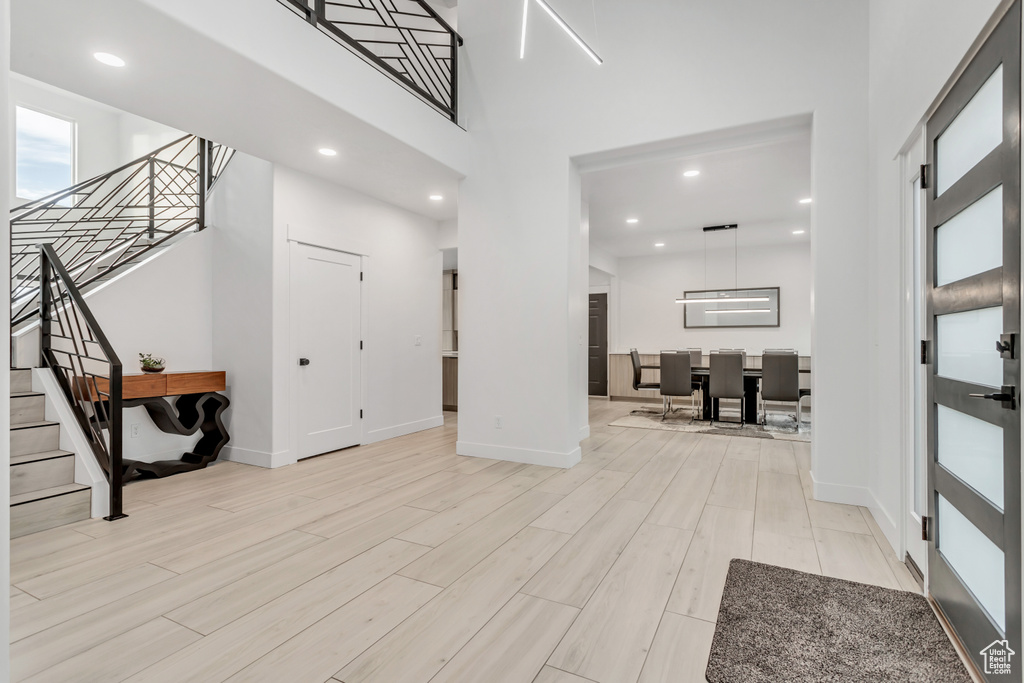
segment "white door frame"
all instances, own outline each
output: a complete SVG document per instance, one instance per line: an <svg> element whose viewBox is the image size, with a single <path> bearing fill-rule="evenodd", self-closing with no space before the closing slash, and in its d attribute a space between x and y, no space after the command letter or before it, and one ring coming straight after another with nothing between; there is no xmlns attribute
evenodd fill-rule
<svg viewBox="0 0 1024 683"><path fill-rule="evenodd" d="M370 260L367 255L311 242L288 238L287 272L288 330L288 359L289 433L289 456L288 463L293 464L299 461L299 429L297 387L293 379L295 369L291 367L298 357L298 352L295 347L291 312L292 293L291 260L292 250L295 245L307 246L358 257L360 261L360 268L365 279ZM368 319L366 289L366 282L361 280L359 293L361 338L365 341L367 334L367 323ZM367 365L365 353L360 353L360 402L365 411L367 395ZM360 419L360 445L366 445L366 419Z"/></svg>
<svg viewBox="0 0 1024 683"><path fill-rule="evenodd" d="M918 249L924 249L923 235L914 234L923 230L924 220L915 221L915 203L921 213L924 209L919 192L914 191L914 185L920 176L920 166L926 162L925 127L922 121L915 128L899 155L901 247L901 296L900 309L901 331L901 471L899 535L900 539L899 557L903 561L909 551L924 576L924 586L928 587L927 542L912 534L909 523L911 519L920 520L914 509L913 485L915 460L921 464L920 473L926 477L926 447L918 438L924 431L917 418L917 407L924 404L926 397L917 392L918 375L921 371L920 356L920 343L926 331L916 329L915 322L921 315L925 301L914 301L918 294L915 279L924 278L917 266Z"/></svg>

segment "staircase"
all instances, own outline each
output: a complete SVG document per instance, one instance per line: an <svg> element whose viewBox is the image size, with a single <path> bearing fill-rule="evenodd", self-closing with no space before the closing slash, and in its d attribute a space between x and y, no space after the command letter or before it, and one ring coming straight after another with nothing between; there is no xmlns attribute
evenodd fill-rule
<svg viewBox="0 0 1024 683"><path fill-rule="evenodd" d="M91 517L91 488L74 483L75 457L73 453L59 449L60 427L58 423L45 421L45 395L32 391L32 371L27 369L11 369L10 374L11 409L10 448L10 509L11 539Z"/></svg>

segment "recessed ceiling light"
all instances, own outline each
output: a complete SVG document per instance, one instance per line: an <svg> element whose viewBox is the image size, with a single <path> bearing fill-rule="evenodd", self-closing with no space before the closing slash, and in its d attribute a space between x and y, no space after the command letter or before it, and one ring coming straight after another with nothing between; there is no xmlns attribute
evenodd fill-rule
<svg viewBox="0 0 1024 683"><path fill-rule="evenodd" d="M638 218L627 218L626 221L627 224L636 224L640 221L639 220Z"/></svg>
<svg viewBox="0 0 1024 683"><path fill-rule="evenodd" d="M654 246L659 248L665 246L665 243L659 242L660 243L655 243Z"/></svg>
<svg viewBox="0 0 1024 683"><path fill-rule="evenodd" d="M806 231L804 230L796 230L791 233L794 235L800 235L805 234Z"/></svg>
<svg viewBox="0 0 1024 683"><path fill-rule="evenodd" d="M320 148L318 151L321 155L330 157L337 156L338 152L336 150L329 148Z"/></svg>
<svg viewBox="0 0 1024 683"><path fill-rule="evenodd" d="M690 170L683 173L684 177L694 177L699 176L701 172L698 170Z"/></svg>
<svg viewBox="0 0 1024 683"><path fill-rule="evenodd" d="M800 199L799 202L801 204L808 204L812 203L813 199L811 198L803 198L805 199Z"/></svg>
<svg viewBox="0 0 1024 683"><path fill-rule="evenodd" d="M117 56L106 52L96 52L93 57L98 61L106 65L114 67L123 67L127 64L124 60Z"/></svg>
<svg viewBox="0 0 1024 683"><path fill-rule="evenodd" d="M443 200L443 196L439 194L434 194L429 196L429 199L433 201L441 201Z"/></svg>

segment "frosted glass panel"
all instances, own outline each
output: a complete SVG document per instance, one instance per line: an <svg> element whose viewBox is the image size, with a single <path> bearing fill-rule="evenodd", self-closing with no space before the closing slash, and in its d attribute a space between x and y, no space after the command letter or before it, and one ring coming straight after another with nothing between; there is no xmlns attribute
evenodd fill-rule
<svg viewBox="0 0 1024 683"><path fill-rule="evenodd" d="M1002 266L1003 258L1002 251L1003 229L1002 185L993 190L940 227L936 233L936 285L941 286Z"/></svg>
<svg viewBox="0 0 1024 683"><path fill-rule="evenodd" d="M1004 67L1000 66L936 141L936 190L940 195L981 161L986 155L1001 144L1003 136L1002 106L1003 100L1002 75Z"/></svg>
<svg viewBox="0 0 1024 683"><path fill-rule="evenodd" d="M940 464L999 507L1003 508L1003 473L1003 432L1002 428L939 404L937 415L937 456Z"/></svg>
<svg viewBox="0 0 1024 683"><path fill-rule="evenodd" d="M994 544L947 500L940 495L938 499L938 550L1002 631L1005 632L1005 573L1003 552Z"/></svg>
<svg viewBox="0 0 1024 683"><path fill-rule="evenodd" d="M994 387L1002 386L1003 364L996 347L1003 330L1003 315L1001 306L940 316L936 317L937 331L936 347L937 375L946 378Z"/></svg>

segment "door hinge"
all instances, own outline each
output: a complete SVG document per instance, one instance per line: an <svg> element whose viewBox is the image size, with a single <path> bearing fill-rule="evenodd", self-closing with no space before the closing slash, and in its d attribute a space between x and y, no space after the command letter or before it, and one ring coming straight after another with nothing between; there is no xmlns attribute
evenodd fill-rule
<svg viewBox="0 0 1024 683"><path fill-rule="evenodd" d="M1014 360L1016 352L1015 346L1016 338L1016 334L1002 334L996 345L996 350L1000 353L1000 357L1005 360Z"/></svg>
<svg viewBox="0 0 1024 683"><path fill-rule="evenodd" d="M362 271L360 273L360 281L362 282L364 278L364 275Z"/></svg>
<svg viewBox="0 0 1024 683"><path fill-rule="evenodd" d="M364 410L360 409L360 419L363 419L363 411Z"/></svg>
<svg viewBox="0 0 1024 683"><path fill-rule="evenodd" d="M920 179L921 189L929 189L930 185L929 166L928 164L922 164L920 167Z"/></svg>
<svg viewBox="0 0 1024 683"><path fill-rule="evenodd" d="M930 518L927 516L922 516L922 541L930 541L930 531L929 526Z"/></svg>
<svg viewBox="0 0 1024 683"><path fill-rule="evenodd" d="M923 366L928 364L928 340L921 340L920 345L920 362Z"/></svg>
<svg viewBox="0 0 1024 683"><path fill-rule="evenodd" d="M363 350L363 342L364 341L360 340L360 350Z"/></svg>

